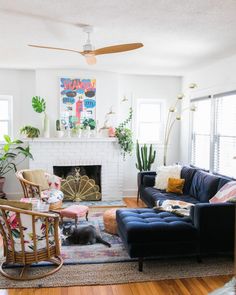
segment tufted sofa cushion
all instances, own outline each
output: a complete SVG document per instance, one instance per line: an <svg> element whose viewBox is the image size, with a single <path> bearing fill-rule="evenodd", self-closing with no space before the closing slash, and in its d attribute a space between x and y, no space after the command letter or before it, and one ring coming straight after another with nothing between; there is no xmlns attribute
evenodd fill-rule
<svg viewBox="0 0 236 295"><path fill-rule="evenodd" d="M177 241L181 242L188 241L192 241L196 240L196 229L192 224L190 218L183 217L179 217L167 212L159 212L152 209L145 209L133 209L117 210L116 216L117 222L119 226L119 231L121 232L122 236L127 244L132 243L156 243L160 242L161 243L166 242L170 243L172 242L176 243Z"/></svg>

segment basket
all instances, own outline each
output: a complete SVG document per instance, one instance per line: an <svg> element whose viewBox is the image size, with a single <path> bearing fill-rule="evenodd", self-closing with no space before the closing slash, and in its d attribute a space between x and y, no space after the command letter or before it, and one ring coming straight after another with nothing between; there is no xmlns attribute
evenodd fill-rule
<svg viewBox="0 0 236 295"><path fill-rule="evenodd" d="M50 210L56 210L62 208L62 200L57 201L59 202L52 203L50 204L49 209Z"/></svg>

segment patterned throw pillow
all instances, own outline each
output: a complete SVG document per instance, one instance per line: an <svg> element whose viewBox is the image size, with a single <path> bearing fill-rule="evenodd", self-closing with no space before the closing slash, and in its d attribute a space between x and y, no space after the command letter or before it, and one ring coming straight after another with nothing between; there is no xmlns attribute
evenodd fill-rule
<svg viewBox="0 0 236 295"><path fill-rule="evenodd" d="M217 203L232 202L236 202L236 181L231 181L227 183L209 200L210 203Z"/></svg>
<svg viewBox="0 0 236 295"><path fill-rule="evenodd" d="M53 189L49 189L51 190L46 190L42 192L41 193L41 198L45 200L46 202L50 204L55 203L59 201L63 200L64 196L63 192L59 190Z"/></svg>
<svg viewBox="0 0 236 295"><path fill-rule="evenodd" d="M182 201L176 200L158 200L156 204L156 207L152 208L155 210L170 212L175 214L179 216L190 216L190 211L192 206L195 204Z"/></svg>
<svg viewBox="0 0 236 295"><path fill-rule="evenodd" d="M167 189L168 181L169 178L175 178L180 179L181 168L183 168L179 165L174 165L172 166L162 166L158 167L155 182L155 188L162 190L166 190Z"/></svg>
<svg viewBox="0 0 236 295"><path fill-rule="evenodd" d="M183 194L183 189L185 181L185 179L179 179L173 178L169 178L168 181L168 186L166 190L166 192L169 192L179 194Z"/></svg>

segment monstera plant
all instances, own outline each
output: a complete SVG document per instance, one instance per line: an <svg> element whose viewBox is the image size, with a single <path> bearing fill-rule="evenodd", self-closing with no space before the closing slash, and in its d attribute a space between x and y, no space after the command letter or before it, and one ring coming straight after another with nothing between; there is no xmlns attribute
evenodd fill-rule
<svg viewBox="0 0 236 295"><path fill-rule="evenodd" d="M36 96L32 98L32 106L35 112L40 113L44 113L43 127L43 131L44 137L49 137L50 135L49 119L47 114L46 111L46 102L43 97L42 99L40 96Z"/></svg>

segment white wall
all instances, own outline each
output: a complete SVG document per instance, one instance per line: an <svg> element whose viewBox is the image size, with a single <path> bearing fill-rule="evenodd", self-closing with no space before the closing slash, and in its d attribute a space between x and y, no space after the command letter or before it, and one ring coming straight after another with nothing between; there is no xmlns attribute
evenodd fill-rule
<svg viewBox="0 0 236 295"><path fill-rule="evenodd" d="M0 95L11 95L13 98L13 131L14 137L19 137L19 129L24 125L29 123L28 118L32 111L31 102L32 96L35 95L35 72L31 70L10 70L0 69ZM11 194L16 192L20 192L21 190L19 183L16 181L14 173L11 172L7 175L5 184L4 189L6 192ZM26 161L18 168L23 168L28 166L28 161Z"/></svg>
<svg viewBox="0 0 236 295"><path fill-rule="evenodd" d="M14 105L14 135L18 136L19 132L19 128L26 124L30 124L41 129L42 123L42 116L34 112L31 105L32 96L37 95L45 98L47 103L47 110L50 120L50 129L52 137L55 133L55 122L59 115L59 77L68 77L95 78L97 81L97 92L96 97L97 101L96 118L99 122L99 127L103 126L105 115L109 110L111 106L116 113L117 124L127 117L129 107L131 103L134 110L133 127L135 132L135 115L136 99L143 98L162 99L166 101L166 108L172 103L181 90L181 78L177 77L159 76L131 75L125 75L113 73L78 70L58 69L40 69L33 71L7 70L0 70L0 77L2 82L0 86L0 94L6 94L13 95ZM135 151L132 156L128 156L124 164L124 174L123 178L124 184L124 195L136 195L136 183L137 171L135 167ZM172 163L179 160L179 129L178 124L176 124L171 141L168 157L168 162ZM14 177L8 177L5 189L9 196L20 192L19 186L17 185ZM157 160L153 168L156 168L157 162L162 164L162 146L157 146ZM129 98L129 103L121 103L124 94ZM23 166L28 166L26 162Z"/></svg>
<svg viewBox="0 0 236 295"><path fill-rule="evenodd" d="M68 70L58 69L54 70L47 69L43 70L36 70L36 94L45 98L47 103L47 112L49 116L50 120L50 130L52 135L56 134L55 133L55 122L59 117L60 77L79 78L77 77L86 78L96 78L96 85L97 89L96 94L96 99L97 103L96 108L96 118L99 122L99 126L102 127L104 122L105 115L109 110L112 105L114 109L117 113L118 107L118 74L111 73L105 72L101 72L78 70Z"/></svg>
<svg viewBox="0 0 236 295"><path fill-rule="evenodd" d="M166 108L165 113L167 113L168 107L174 103L177 96L181 91L181 78L179 77L132 75L120 75L119 83L120 101L125 94L130 101L126 103L120 103L120 121L127 117L129 106L132 105L134 112L132 126L135 135L136 123L136 111L137 99L163 99L166 103ZM135 167L136 160L135 149L132 156L127 156L127 159L124 163L124 195L135 195L137 184L137 171ZM171 164L179 160L179 126L177 122L170 138L170 147L168 151L168 156L167 161ZM157 153L156 160L153 165L153 169L156 170L157 164L163 164L163 146L161 145L155 146ZM134 139L136 141L135 136Z"/></svg>
<svg viewBox="0 0 236 295"><path fill-rule="evenodd" d="M192 97L199 97L216 93L219 93L227 91L236 90L236 55L228 58L222 59L214 63L204 67L202 67L195 71L189 73L184 76L183 81L183 91L187 91L185 92L188 93L187 98L185 101L185 105L187 106L189 102L189 95ZM182 163L188 163L189 147L189 116L186 114L181 124L180 154L180 158ZM190 94L187 89L189 84L194 82L198 84L198 88Z"/></svg>

